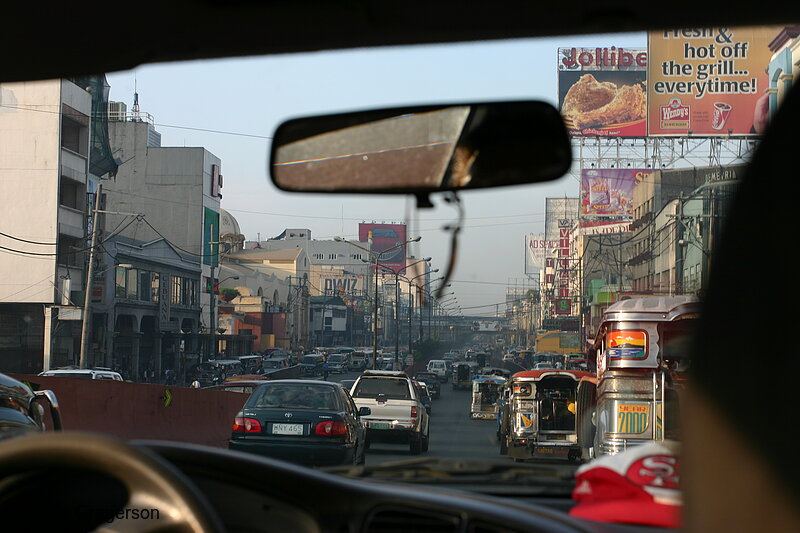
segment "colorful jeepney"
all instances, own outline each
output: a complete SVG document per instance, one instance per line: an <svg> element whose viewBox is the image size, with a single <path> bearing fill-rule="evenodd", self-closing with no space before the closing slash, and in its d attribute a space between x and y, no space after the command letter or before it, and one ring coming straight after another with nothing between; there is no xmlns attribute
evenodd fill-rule
<svg viewBox="0 0 800 533"><path fill-rule="evenodd" d="M500 453L508 455L518 461L533 458L553 458L575 460L580 456L576 432L576 396L578 383L584 378L593 377L590 373L579 371L550 369L522 371L513 375L508 383L509 395L500 424Z"/></svg>
<svg viewBox="0 0 800 533"><path fill-rule="evenodd" d="M507 381L504 377L495 375L479 375L472 380L472 399L470 413L470 417L474 419L485 419L496 420L497 416L498 401L500 397L502 387Z"/></svg>
<svg viewBox="0 0 800 533"><path fill-rule="evenodd" d="M590 365L596 368L596 375L582 380L578 389L578 435L582 459L588 459L606 454L616 454L631 446L654 440L679 440L678 408L685 381L690 339L699 317L700 303L696 297L653 297L628 299L613 304L605 311L589 356Z"/></svg>

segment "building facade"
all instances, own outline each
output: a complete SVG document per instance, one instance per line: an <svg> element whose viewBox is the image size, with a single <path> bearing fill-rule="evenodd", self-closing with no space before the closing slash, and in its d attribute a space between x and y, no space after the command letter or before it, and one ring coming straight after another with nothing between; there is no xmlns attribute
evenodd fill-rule
<svg viewBox="0 0 800 533"><path fill-rule="evenodd" d="M85 278L92 227L91 207L96 184L103 178L114 174L117 166L110 154L103 115L108 86L103 75L89 77L0 84L2 107L0 111L0 173L6 193L0 203L0 252L3 256L0 289L0 370L8 372L37 372L48 366L77 364L80 351Z"/></svg>

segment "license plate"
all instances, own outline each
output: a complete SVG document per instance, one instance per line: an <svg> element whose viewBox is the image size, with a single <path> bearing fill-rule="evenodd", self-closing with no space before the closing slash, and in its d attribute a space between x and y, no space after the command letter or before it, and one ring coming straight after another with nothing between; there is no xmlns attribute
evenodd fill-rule
<svg viewBox="0 0 800 533"><path fill-rule="evenodd" d="M390 428L390 424L385 422L372 422L369 427L372 429L388 429Z"/></svg>
<svg viewBox="0 0 800 533"><path fill-rule="evenodd" d="M303 424L296 424L276 423L272 425L272 434L285 435L303 435Z"/></svg>

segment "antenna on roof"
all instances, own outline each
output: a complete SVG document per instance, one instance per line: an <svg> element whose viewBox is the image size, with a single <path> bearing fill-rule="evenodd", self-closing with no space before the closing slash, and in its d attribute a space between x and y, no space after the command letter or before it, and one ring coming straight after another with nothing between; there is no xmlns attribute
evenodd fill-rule
<svg viewBox="0 0 800 533"><path fill-rule="evenodd" d="M140 117L140 110L138 98L137 85L137 81L135 76L134 79L134 96L133 109L132 107L133 112L134 120L138 122Z"/></svg>

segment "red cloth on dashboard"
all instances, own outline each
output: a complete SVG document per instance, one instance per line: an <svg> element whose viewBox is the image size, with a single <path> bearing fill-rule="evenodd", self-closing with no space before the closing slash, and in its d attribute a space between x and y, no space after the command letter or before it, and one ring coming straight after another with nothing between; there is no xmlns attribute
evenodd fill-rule
<svg viewBox="0 0 800 533"><path fill-rule="evenodd" d="M570 515L583 519L606 522L639 524L671 528L679 527L681 522L682 499L679 486L680 466L676 443L649 442L631 448L620 454L601 457L580 467L576 473L576 484L572 498L578 502L570 511Z"/></svg>

